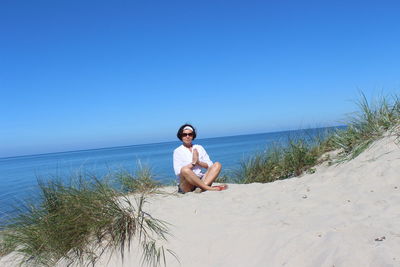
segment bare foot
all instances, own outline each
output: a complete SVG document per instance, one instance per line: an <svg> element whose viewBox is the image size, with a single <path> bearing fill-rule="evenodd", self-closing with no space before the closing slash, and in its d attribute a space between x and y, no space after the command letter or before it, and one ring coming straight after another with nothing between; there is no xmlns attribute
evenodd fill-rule
<svg viewBox="0 0 400 267"><path fill-rule="evenodd" d="M217 189L212 191L222 191L227 189L228 187L228 185L224 184L223 185L213 186L211 187Z"/></svg>

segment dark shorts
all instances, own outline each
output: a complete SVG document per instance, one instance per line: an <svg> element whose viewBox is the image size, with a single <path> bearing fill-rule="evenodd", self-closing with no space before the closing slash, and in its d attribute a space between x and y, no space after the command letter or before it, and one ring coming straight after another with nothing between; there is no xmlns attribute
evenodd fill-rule
<svg viewBox="0 0 400 267"><path fill-rule="evenodd" d="M179 185L178 186L178 193L184 194L187 192L185 192L181 189ZM190 192L193 192L197 187L196 185Z"/></svg>

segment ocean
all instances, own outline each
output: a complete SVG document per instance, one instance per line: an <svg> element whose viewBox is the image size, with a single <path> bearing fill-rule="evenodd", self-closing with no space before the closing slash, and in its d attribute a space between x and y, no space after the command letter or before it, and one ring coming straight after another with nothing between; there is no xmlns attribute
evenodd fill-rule
<svg viewBox="0 0 400 267"><path fill-rule="evenodd" d="M34 197L38 194L37 179L45 180L52 179L65 179L78 173L89 173L101 177L111 172L123 170L134 172L140 164L151 167L156 179L165 184L172 184L175 179L172 163L172 154L174 149L182 143L178 141L118 147L85 150L5 158L0 158L0 177L1 181L0 194L0 218L11 212L16 205L20 205L21 201ZM331 128L320 128L315 129L277 132L199 139L193 142L204 146L212 161L219 161L223 167L222 173L228 174L240 166L240 162L254 154L266 150L272 143L288 141L288 137L306 136L310 137L324 133Z"/></svg>

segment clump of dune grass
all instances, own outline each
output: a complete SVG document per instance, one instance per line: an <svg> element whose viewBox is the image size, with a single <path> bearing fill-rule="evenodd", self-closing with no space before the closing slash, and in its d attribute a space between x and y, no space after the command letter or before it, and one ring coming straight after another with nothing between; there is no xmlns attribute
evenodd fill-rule
<svg viewBox="0 0 400 267"><path fill-rule="evenodd" d="M242 183L250 183L255 182L266 183L301 175L305 172L311 173L315 173L315 166L323 161L321 156L332 149L333 146L330 138L337 128L330 127L313 130L304 130L300 132L296 132L298 135L288 135L286 142L275 143L271 145L263 152L241 162L241 168L235 174L236 179Z"/></svg>
<svg viewBox="0 0 400 267"><path fill-rule="evenodd" d="M234 173L235 181L241 183L251 183L255 182L264 183L300 175L305 171L316 165L321 154L325 152L319 138L311 141L304 139L295 139L289 138L287 144L275 144L271 146L265 151L257 154L241 162L240 168Z"/></svg>
<svg viewBox="0 0 400 267"><path fill-rule="evenodd" d="M0 257L2 257L12 252L15 248L13 244L4 239L5 230L1 233L0 234Z"/></svg>
<svg viewBox="0 0 400 267"><path fill-rule="evenodd" d="M133 173L126 171L121 171L117 173L117 180L121 186L122 191L126 193L153 193L157 191L161 187L161 183L155 180L152 170L149 166L143 165L139 162L137 170Z"/></svg>
<svg viewBox="0 0 400 267"><path fill-rule="evenodd" d="M376 140L382 137L387 132L392 130L400 124L400 102L398 96L388 97L381 97L377 100L372 101L368 101L364 94L361 94L361 98L357 103L359 111L349 116L346 129L336 132L331 139L334 145L334 147L342 150L341 157L341 161L353 159L366 149Z"/></svg>
<svg viewBox="0 0 400 267"><path fill-rule="evenodd" d="M137 197L134 203L104 182L92 177L75 181L68 184L56 180L44 182L39 182L40 194L40 203L36 205L26 203L18 215L9 220L7 224L2 226L3 230L1 242L1 253L5 255L14 252L20 257L20 265L53 266L60 261L70 264L76 263L84 265L95 264L101 255L105 252L114 253L118 251L123 259L126 250L130 248L133 241L137 241L139 245L143 250L143 263L155 266L165 263L165 252L174 253L169 250L164 250L164 246L158 246L157 240L166 240L168 229L166 223L153 217L144 211L143 207L146 201L144 195Z"/></svg>
<svg viewBox="0 0 400 267"><path fill-rule="evenodd" d="M291 137L286 144L281 144L270 146L265 152L256 154L246 160L242 161L239 169L234 173L235 181L241 183L249 183L256 182L265 183L300 175L305 172L313 173L315 170L314 166L327 159L320 158L324 153L335 150L340 150L339 159L335 162L341 162L355 158L372 143L381 137L386 133L397 129L397 135L400 135L398 128L400 124L400 102L397 96L391 98L385 97L381 97L378 101L368 102L364 94L361 94L361 99L358 103L359 111L350 116L345 124L346 127L338 128L336 130L312 137Z"/></svg>

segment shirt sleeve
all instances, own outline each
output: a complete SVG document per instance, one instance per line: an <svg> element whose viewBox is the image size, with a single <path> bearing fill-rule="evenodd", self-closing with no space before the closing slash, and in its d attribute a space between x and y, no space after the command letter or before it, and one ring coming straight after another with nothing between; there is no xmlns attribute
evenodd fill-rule
<svg viewBox="0 0 400 267"><path fill-rule="evenodd" d="M207 163L208 167L211 167L213 164L213 162L211 161L209 156L206 151L202 146L198 145L199 156L199 160L202 162Z"/></svg>
<svg viewBox="0 0 400 267"><path fill-rule="evenodd" d="M181 168L187 164L182 154L179 150L174 150L173 157L173 164L175 175L179 176Z"/></svg>

